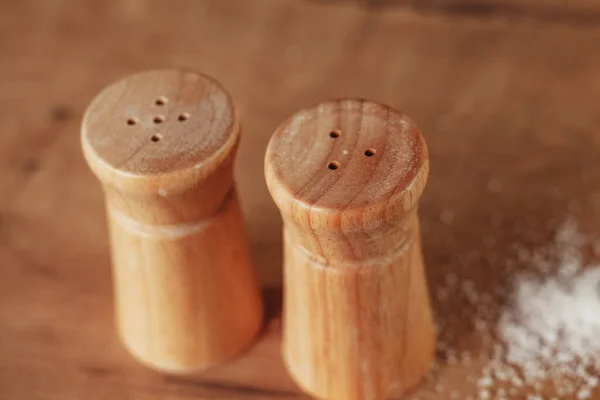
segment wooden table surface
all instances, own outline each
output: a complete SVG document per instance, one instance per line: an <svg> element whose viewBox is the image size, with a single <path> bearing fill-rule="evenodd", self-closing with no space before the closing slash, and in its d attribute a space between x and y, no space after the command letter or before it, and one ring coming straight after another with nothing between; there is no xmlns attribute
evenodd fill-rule
<svg viewBox="0 0 600 400"><path fill-rule="evenodd" d="M97 0L0 0L0 399L71 399L304 398L285 372L280 355L281 254L280 219L266 189L262 170L265 145L276 125L297 109L328 98L356 96L387 103L408 113L422 129L430 149L431 173L421 204L424 252L433 294L447 271L471 279L483 289L505 284L502 263L494 262L519 240L542 245L565 216L572 215L589 234L600 232L600 136L595 132L600 120L600 4L594 1L514 0L329 1L287 0L221 1ZM190 67L215 76L231 91L242 117L245 132L237 163L237 176L248 227L267 302L269 321L257 344L238 360L195 377L167 377L143 368L131 359L115 337L109 258L101 188L82 159L78 135L81 115L90 100L103 86L130 72L157 67ZM482 356L469 367L449 365L441 355L436 375L417 390L415 399L450 398L437 387L455 388L463 397L477 390L465 377L481 366L485 351L470 321L460 321L460 346ZM436 314L460 313L464 305L459 300L433 301ZM493 234L495 246L485 246L480 238ZM493 215L500 215L502 223L490 224ZM529 229L539 234L521 237ZM481 257L462 257L475 251Z"/></svg>

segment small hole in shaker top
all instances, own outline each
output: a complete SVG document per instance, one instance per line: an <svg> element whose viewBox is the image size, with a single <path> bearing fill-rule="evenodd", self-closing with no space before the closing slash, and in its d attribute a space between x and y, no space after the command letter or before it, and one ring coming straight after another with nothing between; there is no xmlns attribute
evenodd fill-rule
<svg viewBox="0 0 600 400"><path fill-rule="evenodd" d="M334 170L338 169L340 165L339 162L335 161L333 161L329 163L328 168L332 170Z"/></svg>
<svg viewBox="0 0 600 400"><path fill-rule="evenodd" d="M330 137L333 138L337 138L341 136L341 131L336 129L337 130L332 130L329 134Z"/></svg>
<svg viewBox="0 0 600 400"><path fill-rule="evenodd" d="M159 106L163 106L167 103L167 99L166 98L161 96L162 97L158 97L155 101L155 105Z"/></svg>
<svg viewBox="0 0 600 400"><path fill-rule="evenodd" d="M134 118L129 118L127 121L127 125L132 126L137 124L137 120Z"/></svg>
<svg viewBox="0 0 600 400"><path fill-rule="evenodd" d="M189 119L189 114L187 113L183 113L178 116L178 121L183 122Z"/></svg>
<svg viewBox="0 0 600 400"><path fill-rule="evenodd" d="M162 116L157 116L155 117L154 117L153 121L155 124L159 124L163 122L164 122L164 117Z"/></svg>
<svg viewBox="0 0 600 400"><path fill-rule="evenodd" d="M364 153L366 155L364 156L370 157L374 156L376 154L376 150L372 148L367 149Z"/></svg>
<svg viewBox="0 0 600 400"><path fill-rule="evenodd" d="M162 139L162 135L157 133L158 134L153 134L150 139L151 141L155 143L161 140Z"/></svg>

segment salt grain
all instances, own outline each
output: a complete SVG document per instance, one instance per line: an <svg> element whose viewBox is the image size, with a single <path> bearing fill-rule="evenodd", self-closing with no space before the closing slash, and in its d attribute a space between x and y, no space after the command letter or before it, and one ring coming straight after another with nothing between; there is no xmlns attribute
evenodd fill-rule
<svg viewBox="0 0 600 400"><path fill-rule="evenodd" d="M590 389L586 387L586 388L579 390L579 392L577 394L577 399L586 399L590 398L591 394L591 390Z"/></svg>
<svg viewBox="0 0 600 400"><path fill-rule="evenodd" d="M446 273L445 278L446 284L450 287L452 288L455 287L458 281L458 280L457 276L453 273L449 272L450 273ZM600 241L599 243L599 250L600 248Z"/></svg>
<svg viewBox="0 0 600 400"><path fill-rule="evenodd" d="M443 210L440 215L440 221L443 223L447 225L451 225L453 223L455 216L454 212L451 210Z"/></svg>
<svg viewBox="0 0 600 400"><path fill-rule="evenodd" d="M445 301L448 297L448 292L446 289L442 288L441 288L437 290L436 295L437 299L441 301Z"/></svg>
<svg viewBox="0 0 600 400"><path fill-rule="evenodd" d="M493 227L499 227L502 223L503 218L501 214L496 212L494 213L493 213L490 219L490 222Z"/></svg>
<svg viewBox="0 0 600 400"><path fill-rule="evenodd" d="M488 181L487 186L488 191L492 193L497 193L501 191L502 189L502 183L498 178L493 178Z"/></svg>
<svg viewBox="0 0 600 400"><path fill-rule="evenodd" d="M485 235L482 240L483 245L488 248L490 248L494 247L496 243L496 240L493 236L489 235Z"/></svg>
<svg viewBox="0 0 600 400"><path fill-rule="evenodd" d="M477 385L482 388L486 388L492 386L494 382L493 381L490 377L486 376L484 376L478 381Z"/></svg>
<svg viewBox="0 0 600 400"><path fill-rule="evenodd" d="M435 388L435 391L438 393L443 393L444 391L444 385L443 385L439 383L438 383Z"/></svg>

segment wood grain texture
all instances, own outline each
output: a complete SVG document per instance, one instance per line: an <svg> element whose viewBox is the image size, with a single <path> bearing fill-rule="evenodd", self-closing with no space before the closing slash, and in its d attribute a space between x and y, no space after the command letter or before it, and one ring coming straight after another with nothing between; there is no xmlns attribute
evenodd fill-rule
<svg viewBox="0 0 600 400"><path fill-rule="evenodd" d="M349 3L373 10L407 9L428 15L441 15L459 17L471 17L489 19L495 19L500 18L513 21L527 21L548 22L561 25L580 26L584 25L591 26L597 25L600 20L600 7L597 2L589 0L576 0L568 2L556 2L544 0L530 0L524 1L512 0L377 0L311 0L317 2L328 3L335 2L340 5Z"/></svg>
<svg viewBox="0 0 600 400"><path fill-rule="evenodd" d="M407 112L425 134L432 168L419 208L423 250L435 316L457 317L450 326L457 336L448 345L472 355L471 365L454 364L439 352L434 373L405 398L427 400L478 397L479 389L474 383L493 349L474 325L474 311L464 297L439 299L448 272L484 291L511 285L502 266L516 243L532 248L545 245L566 214L578 219L584 232L597 234L600 221L598 102L600 95L600 29L592 23L595 14L573 2L550 2L546 0L470 1L481 14L457 6L454 12L425 13L406 7L366 8L352 1L262 0L247 1L147 0L21 0L0 2L0 350L0 398L22 400L133 399L137 400L242 399L308 399L286 372L281 355L281 218L264 182L264 156L267 143L277 125L294 112L321 100L347 96L369 98ZM269 316L266 332L250 350L233 361L188 378L166 378L134 361L116 337L108 236L101 188L81 154L80 120L91 99L107 84L133 72L159 67L183 67L202 71L219 78L234 98L244 128L235 165L237 186ZM557 19L547 19L535 11L536 6L575 11L582 17L556 12ZM501 9L516 3L531 10L508 20ZM418 5L454 5L461 1L432 1ZM513 398L526 399L532 388L522 388ZM547 390L544 399L558 395Z"/></svg>
<svg viewBox="0 0 600 400"><path fill-rule="evenodd" d="M229 360L250 344L262 326L262 305L233 179L233 164L239 138L239 127L229 95L212 79L192 72L172 70L141 72L105 88L92 102L84 116L82 127L82 146L88 162L104 187L111 243L118 325L122 340L133 355L143 363L167 372L193 372Z"/></svg>
<svg viewBox="0 0 600 400"><path fill-rule="evenodd" d="M422 379L433 361L435 345L431 310L421 252L417 206L427 178L429 164L426 145L416 125L405 116L388 107L363 100L341 100L323 103L295 114L278 127L269 143L265 160L266 182L284 220L285 261L283 338L284 358L291 374L307 392L324 399L381 399L400 396Z"/></svg>

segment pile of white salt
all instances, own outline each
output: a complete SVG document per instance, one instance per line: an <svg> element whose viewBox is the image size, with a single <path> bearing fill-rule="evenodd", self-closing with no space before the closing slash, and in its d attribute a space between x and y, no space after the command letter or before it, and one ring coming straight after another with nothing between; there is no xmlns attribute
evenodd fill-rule
<svg viewBox="0 0 600 400"><path fill-rule="evenodd" d="M470 308L457 318L471 318L472 326L484 340L485 355L480 375L468 377L475 387L473 393L444 392L444 388L437 385L436 390L442 398L471 399L500 399L523 398L523 393L528 393L526 398L531 400L563 398L590 399L599 384L600 362L600 265L584 265L581 249L591 244L578 230L576 223L569 219L559 229L552 244L530 251L523 247L518 249L517 256L519 262L528 264L526 272L513 269L511 286L490 293L479 290L473 282L448 273L444 284L433 292L440 300L461 298ZM456 332L457 316L439 316L437 322L439 338L438 350L441 355L441 363L470 365L476 355L460 347ZM505 263L504 268L514 268L512 263Z"/></svg>

